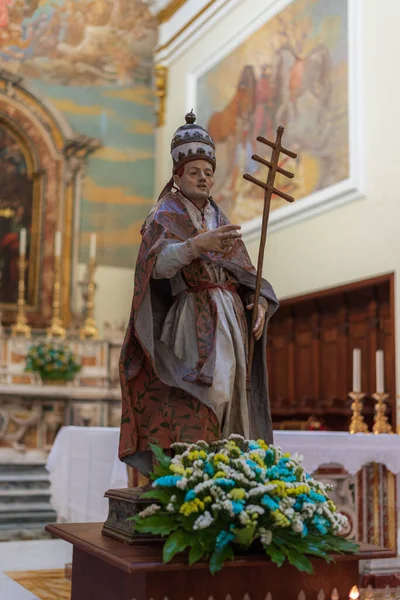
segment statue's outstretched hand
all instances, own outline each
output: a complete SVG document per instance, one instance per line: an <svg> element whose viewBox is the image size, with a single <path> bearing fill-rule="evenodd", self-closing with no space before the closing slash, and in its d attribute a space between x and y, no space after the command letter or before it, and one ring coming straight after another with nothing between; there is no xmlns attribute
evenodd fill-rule
<svg viewBox="0 0 400 600"><path fill-rule="evenodd" d="M265 323L265 315L266 309L260 304L258 304L258 313L256 321L253 330L253 334L256 341L260 339L262 335ZM252 310L254 306L254 302L246 306L246 310Z"/></svg>
<svg viewBox="0 0 400 600"><path fill-rule="evenodd" d="M242 228L237 225L225 225L216 229L204 232L191 239L199 253L208 252L227 252L236 240L241 238L242 234L238 231Z"/></svg>

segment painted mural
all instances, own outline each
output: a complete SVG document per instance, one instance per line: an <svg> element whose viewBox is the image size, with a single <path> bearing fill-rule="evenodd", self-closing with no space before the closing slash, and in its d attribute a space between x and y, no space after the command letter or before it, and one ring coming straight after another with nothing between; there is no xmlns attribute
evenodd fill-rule
<svg viewBox="0 0 400 600"><path fill-rule="evenodd" d="M263 146L256 141L257 135L275 139L277 126L285 126L284 145L298 154L298 160L283 159L280 165L295 173L293 181L277 176L278 187L298 200L341 181L349 177L348 86L348 0L294 0L291 4L266 23L235 50L198 79L197 98L198 121L206 125L217 146L217 169L214 196L233 221L242 224L262 215L263 192L241 177L246 172L262 179L266 178L266 169L250 159L256 152L267 157ZM284 200L274 198L272 211L286 204Z"/></svg>
<svg viewBox="0 0 400 600"><path fill-rule="evenodd" d="M49 102L59 109L77 132L96 138L102 143L102 148L89 158L83 187L80 211L81 221L80 260L86 260L91 231L97 233L98 263L104 265L132 267L135 261L140 227L153 201L154 145L153 125L154 121L154 104L151 86L152 72L152 53L157 39L157 24L144 0L0 0L0 67L22 77Z"/></svg>
<svg viewBox="0 0 400 600"><path fill-rule="evenodd" d="M19 273L18 269L19 247L19 233L22 228L26 228L28 233L28 240L27 247L29 264L29 251L30 247L29 240L32 223L33 189L32 181L27 177L27 166L24 153L17 139L5 128L0 125L0 304L6 304L15 303L18 296L18 289ZM27 272L27 281L29 277L29 266Z"/></svg>

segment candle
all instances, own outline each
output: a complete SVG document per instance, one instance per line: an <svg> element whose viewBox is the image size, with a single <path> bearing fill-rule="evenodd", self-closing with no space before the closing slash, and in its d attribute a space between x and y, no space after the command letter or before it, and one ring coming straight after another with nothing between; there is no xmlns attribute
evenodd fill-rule
<svg viewBox="0 0 400 600"><path fill-rule="evenodd" d="M383 350L377 350L376 353L376 389L377 393L384 394L384 355Z"/></svg>
<svg viewBox="0 0 400 600"><path fill-rule="evenodd" d="M55 256L58 258L62 257L61 256L61 233L60 231L56 231L55 238Z"/></svg>
<svg viewBox="0 0 400 600"><path fill-rule="evenodd" d="M96 255L96 234L94 233L92 233L90 237L90 259L94 259Z"/></svg>
<svg viewBox="0 0 400 600"><path fill-rule="evenodd" d="M349 597L350 600L358 600L360 596L360 593L358 588L355 584L355 586L353 586L350 592Z"/></svg>
<svg viewBox="0 0 400 600"><path fill-rule="evenodd" d="M361 393L361 351L358 347L353 350L353 391L357 393Z"/></svg>
<svg viewBox="0 0 400 600"><path fill-rule="evenodd" d="M19 251L20 255L25 255L26 253L27 232L27 231L24 227L20 231Z"/></svg>

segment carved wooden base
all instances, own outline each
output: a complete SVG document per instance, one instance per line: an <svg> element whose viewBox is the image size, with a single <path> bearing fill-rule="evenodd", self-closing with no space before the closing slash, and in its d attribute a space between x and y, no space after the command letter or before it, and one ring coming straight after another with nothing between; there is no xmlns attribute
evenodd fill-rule
<svg viewBox="0 0 400 600"><path fill-rule="evenodd" d="M287 563L279 568L263 555L250 555L238 557L229 563L216 575L210 575L208 565L203 562L190 567L186 555L179 555L168 565L162 564L162 544L127 546L101 535L101 524L87 523L83 524L56 524L45 527L48 532L73 544L72 595L71 600L87 600L92 597L98 600L209 600L264 600L270 593L272 600L296 600L302 591L306 599L330 598L333 588L337 589L340 598L348 598L351 587L359 584L359 559L395 557L395 552L367 546L363 547L358 555L334 557L335 562L331 564L319 559L313 559L314 575L301 573Z"/></svg>
<svg viewBox="0 0 400 600"><path fill-rule="evenodd" d="M107 519L104 524L102 530L102 534L110 537L126 544L140 544L147 543L158 542L162 539L150 534L141 534L133 532L132 523L126 519L137 514L154 502L150 500L141 500L139 495L143 492L143 488L130 488L126 489L110 489L104 494L109 500L109 511Z"/></svg>

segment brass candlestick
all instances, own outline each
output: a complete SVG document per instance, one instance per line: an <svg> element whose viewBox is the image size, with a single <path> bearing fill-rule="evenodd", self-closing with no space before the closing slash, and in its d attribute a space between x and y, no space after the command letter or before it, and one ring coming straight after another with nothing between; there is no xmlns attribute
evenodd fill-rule
<svg viewBox="0 0 400 600"><path fill-rule="evenodd" d="M391 425L387 422L388 420L387 416L385 415L386 411L386 406L385 402L389 396L388 394L376 392L373 397L377 402L375 406L375 413L373 429L373 434L384 434L393 433Z"/></svg>
<svg viewBox="0 0 400 600"><path fill-rule="evenodd" d="M47 330L47 336L49 339L56 337L63 339L66 337L66 331L63 325L62 319L60 318L60 314L61 278L61 259L59 256L55 256L55 261L54 266L55 274L53 290L53 315L51 325Z"/></svg>
<svg viewBox="0 0 400 600"><path fill-rule="evenodd" d="M85 320L84 324L80 330L80 339L86 339L90 338L95 340L99 338L99 334L94 315L94 301L95 289L94 276L96 265L95 258L90 258L88 265L88 273L89 277L88 281L87 302L86 306L87 310L87 316Z"/></svg>
<svg viewBox="0 0 400 600"><path fill-rule="evenodd" d="M16 322L12 327L12 335L21 335L27 338L31 338L31 328L28 324L28 320L25 314L25 273L27 265L25 254L20 254L19 259L19 279L18 290L17 313L17 318Z"/></svg>
<svg viewBox="0 0 400 600"><path fill-rule="evenodd" d="M362 413L363 405L362 399L365 397L365 394L358 392L352 392L348 395L353 401L351 405L351 408L353 412L350 424L349 431L351 434L360 433L368 433L368 427L364 420Z"/></svg>

